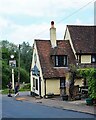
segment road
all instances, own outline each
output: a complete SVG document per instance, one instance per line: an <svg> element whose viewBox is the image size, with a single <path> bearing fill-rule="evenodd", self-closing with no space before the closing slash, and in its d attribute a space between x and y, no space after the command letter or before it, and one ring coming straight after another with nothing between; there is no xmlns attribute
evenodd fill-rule
<svg viewBox="0 0 96 120"><path fill-rule="evenodd" d="M14 97L10 98L6 96L4 95L3 94L2 101L2 117L5 118L94 118L94 115L83 113L66 110L59 109L45 106L43 105L38 104L40 103L32 103L28 101L18 101L13 98Z"/></svg>
<svg viewBox="0 0 96 120"><path fill-rule="evenodd" d="M2 97L0 93L0 120L1 120L2 116Z"/></svg>

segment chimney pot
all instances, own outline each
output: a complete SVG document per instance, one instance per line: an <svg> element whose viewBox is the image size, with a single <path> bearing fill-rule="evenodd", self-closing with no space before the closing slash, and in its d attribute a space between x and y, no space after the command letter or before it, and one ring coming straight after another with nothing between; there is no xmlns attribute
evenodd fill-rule
<svg viewBox="0 0 96 120"><path fill-rule="evenodd" d="M50 39L52 47L53 48L57 46L56 41L56 28L54 26L54 21L51 21L50 36Z"/></svg>
<svg viewBox="0 0 96 120"><path fill-rule="evenodd" d="M54 27L54 21L51 21L51 27Z"/></svg>

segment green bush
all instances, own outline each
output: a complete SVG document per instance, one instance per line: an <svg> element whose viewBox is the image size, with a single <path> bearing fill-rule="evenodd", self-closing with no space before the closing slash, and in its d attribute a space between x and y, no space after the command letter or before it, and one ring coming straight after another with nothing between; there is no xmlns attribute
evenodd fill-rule
<svg viewBox="0 0 96 120"><path fill-rule="evenodd" d="M96 69L94 68L88 68L90 69L86 68L88 69L80 69L79 72L82 77L87 80L88 80L88 93L90 97L91 98L96 99Z"/></svg>
<svg viewBox="0 0 96 120"><path fill-rule="evenodd" d="M25 69L21 68L20 71L20 81L21 83L26 82L24 83L29 83L29 74Z"/></svg>
<svg viewBox="0 0 96 120"><path fill-rule="evenodd" d="M30 89L31 88L31 84L29 83L27 84L26 84L22 87L25 89Z"/></svg>
<svg viewBox="0 0 96 120"><path fill-rule="evenodd" d="M31 84L29 83L25 84L20 88L20 91L30 91L31 87Z"/></svg>
<svg viewBox="0 0 96 120"><path fill-rule="evenodd" d="M89 88L88 86L88 92L91 98L96 99L96 69L90 69L88 73L89 74L87 80L88 78L88 84Z"/></svg>
<svg viewBox="0 0 96 120"><path fill-rule="evenodd" d="M18 65L19 59L18 52L20 52L20 83L23 82L29 83L30 76L29 75L32 55L32 48L29 44L27 41L27 43L23 42L20 46L20 51L18 51L18 46L13 43L9 43L7 40L3 40L1 41L0 42L1 48L0 48L2 55L2 60L0 62L0 69L2 70L0 76L2 79L2 88L5 89L7 84L10 82L8 81L12 81L12 71L10 66L9 65L9 60L11 60L10 55L13 54L15 58L14 58L16 61L16 68L14 70L14 78L16 83L18 80Z"/></svg>
<svg viewBox="0 0 96 120"><path fill-rule="evenodd" d="M8 83L11 79L11 70L8 65L7 65L5 61L2 61L2 88L6 88Z"/></svg>

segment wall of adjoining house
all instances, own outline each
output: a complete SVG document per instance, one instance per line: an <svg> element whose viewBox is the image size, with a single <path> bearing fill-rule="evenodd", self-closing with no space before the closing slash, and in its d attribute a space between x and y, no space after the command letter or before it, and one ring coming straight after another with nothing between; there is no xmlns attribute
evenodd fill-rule
<svg viewBox="0 0 96 120"><path fill-rule="evenodd" d="M46 79L46 94L50 93L54 93L56 95L60 95L60 79ZM69 73L66 73L65 77L66 79L65 84L66 82L66 94L69 95L69 83L70 85L69 77Z"/></svg>
<svg viewBox="0 0 96 120"><path fill-rule="evenodd" d="M44 83L44 79L41 79L41 96L44 97L45 93Z"/></svg>
<svg viewBox="0 0 96 120"><path fill-rule="evenodd" d="M82 79L75 79L75 84L74 82L75 87L77 85L79 85L80 88L83 84L82 85L83 81Z"/></svg>
<svg viewBox="0 0 96 120"><path fill-rule="evenodd" d="M76 58L77 58L75 49L74 49L73 45L70 34L68 28L66 28L65 39L63 40L69 40L71 47Z"/></svg>
<svg viewBox="0 0 96 120"><path fill-rule="evenodd" d="M54 93L54 95L59 95L60 93L60 79L46 79L46 94L50 93Z"/></svg>

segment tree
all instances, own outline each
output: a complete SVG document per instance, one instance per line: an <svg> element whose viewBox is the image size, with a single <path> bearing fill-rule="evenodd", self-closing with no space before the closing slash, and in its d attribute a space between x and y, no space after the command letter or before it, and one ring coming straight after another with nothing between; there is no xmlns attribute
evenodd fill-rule
<svg viewBox="0 0 96 120"><path fill-rule="evenodd" d="M69 78L70 82L69 89L69 94L71 95L69 95L72 100L73 98L73 93L75 80L77 72L77 70L76 66L71 64L69 67L70 71L69 70L70 74Z"/></svg>
<svg viewBox="0 0 96 120"><path fill-rule="evenodd" d="M7 61L2 61L2 88L6 88L8 86L6 86L11 79L11 69L9 69L9 67L6 62Z"/></svg>
<svg viewBox="0 0 96 120"><path fill-rule="evenodd" d="M23 69L26 69L29 73L30 71L32 59L32 51L33 51L31 46L30 46L28 42L27 43L23 42L21 45L20 51L21 57L21 66L25 68Z"/></svg>
<svg viewBox="0 0 96 120"><path fill-rule="evenodd" d="M2 54L2 58L0 59L2 62L2 87L5 88L9 81L10 81L12 73L11 74L11 69L9 65L10 56L12 53L15 57L14 59L16 60L16 64L17 64L16 68L14 69L15 73L15 81L19 80L18 79L18 55L19 53L18 46L12 43L10 43L6 40L4 40L0 42ZM31 63L32 55L32 47L28 44L30 43L26 43L24 41L21 45L20 54L21 59L20 60L20 76L21 76L20 80L22 80L19 82L29 82L30 77L29 75Z"/></svg>
<svg viewBox="0 0 96 120"><path fill-rule="evenodd" d="M21 68L20 71L21 75L20 76L21 80L20 78L21 81L19 82L23 82L21 83L25 82L29 83L30 82L29 79L29 71L28 73L25 69Z"/></svg>

